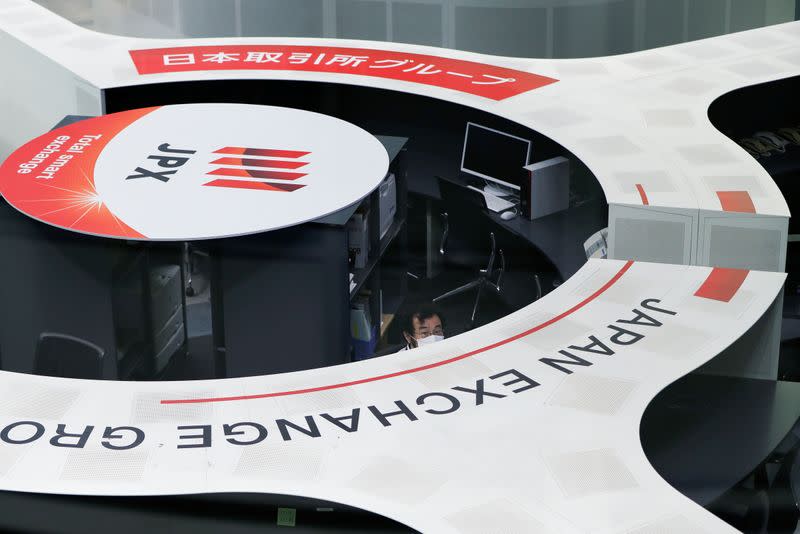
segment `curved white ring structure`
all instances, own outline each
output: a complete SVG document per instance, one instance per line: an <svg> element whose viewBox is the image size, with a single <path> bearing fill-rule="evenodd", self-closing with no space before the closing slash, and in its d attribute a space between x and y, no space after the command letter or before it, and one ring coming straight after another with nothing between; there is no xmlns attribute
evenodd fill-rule
<svg viewBox="0 0 800 534"><path fill-rule="evenodd" d="M594 259L549 296L490 325L410 353L336 367L273 376L179 383L92 382L0 372L0 488L19 491L106 495L142 495L238 491L303 495L346 503L382 514L425 532L725 532L733 529L667 485L648 464L639 442L639 420L647 404L664 387L713 358L756 325L751 335L774 333L773 307L783 284L788 207L768 174L748 155L709 124L706 114L712 100L732 89L800 74L800 24L794 23L628 55L584 60L542 60L495 57L408 45L318 39L162 41L115 37L86 31L25 0L8 0L0 9L0 46L39 74L32 80L20 69L18 84L4 90L17 108L3 110L20 129L0 132L3 153L48 128L66 112L101 113L101 89L165 81L213 79L287 79L348 83L422 94L485 110L530 127L554 139L586 163L601 182L610 208L611 254L626 259L660 259L651 242L634 240L626 231L643 224L660 232L678 220L684 245L673 263ZM221 70L139 75L128 51L191 46L225 47L234 45L346 47L431 56L529 72L559 81L500 100L425 84L337 72ZM709 269L718 227L776 231L779 244L771 257L721 265L745 270ZM76 87L79 97L53 92L50 103L31 110L29 96L39 85ZM56 446L81 440L53 438L58 432L82 433L88 424L94 427L81 447ZM766 377L775 372L770 362L745 362L747 373Z"/></svg>

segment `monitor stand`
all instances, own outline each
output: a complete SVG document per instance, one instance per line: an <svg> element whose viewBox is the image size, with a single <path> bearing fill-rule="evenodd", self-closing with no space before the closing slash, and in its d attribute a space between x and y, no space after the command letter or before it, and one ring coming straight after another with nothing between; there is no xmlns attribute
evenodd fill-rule
<svg viewBox="0 0 800 534"><path fill-rule="evenodd" d="M507 197L517 197L519 193L515 189L491 182L487 181L483 188L483 193L502 198Z"/></svg>

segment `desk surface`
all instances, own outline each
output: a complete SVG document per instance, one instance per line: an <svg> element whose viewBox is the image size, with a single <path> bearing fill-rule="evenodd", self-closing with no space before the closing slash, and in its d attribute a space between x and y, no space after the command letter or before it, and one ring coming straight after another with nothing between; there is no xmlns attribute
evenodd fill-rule
<svg viewBox="0 0 800 534"><path fill-rule="evenodd" d="M542 217L531 220L521 215L509 220L503 220L500 214L487 209L480 212L494 223L541 251L555 266L562 280L568 279L587 261L583 244L590 235L607 225L607 206L601 200L589 200L579 205ZM419 183L419 179L411 191L430 197L439 198L439 193L435 180L430 180L431 184ZM447 177L443 179L458 185L466 186L466 182Z"/></svg>
<svg viewBox="0 0 800 534"><path fill-rule="evenodd" d="M397 157L403 149L409 138L404 137L380 135L376 134L375 136L386 149L390 163L394 162ZM332 214L312 221L318 223L340 225L345 225L357 208L360 202L356 202L347 207Z"/></svg>
<svg viewBox="0 0 800 534"><path fill-rule="evenodd" d="M641 432L643 449L656 470L679 491L701 505L708 505L738 483L768 457L800 418L800 383L692 374L681 379L664 390L654 399L642 418Z"/></svg>
<svg viewBox="0 0 800 534"><path fill-rule="evenodd" d="M374 190L385 176L390 162L385 146L366 131L343 120L317 113L281 107L215 103L174 105L133 110L96 117L63 126L38 137L17 150L0 166L0 193L16 209L37 220L74 232L124 239L157 240L189 240L222 238L274 230L325 217L357 202ZM402 143L393 138L389 146L395 155Z"/></svg>

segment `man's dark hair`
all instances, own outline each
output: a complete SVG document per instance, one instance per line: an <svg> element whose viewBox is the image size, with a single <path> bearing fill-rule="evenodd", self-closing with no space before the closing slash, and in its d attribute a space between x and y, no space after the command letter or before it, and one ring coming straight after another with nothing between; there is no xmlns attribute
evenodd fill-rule
<svg viewBox="0 0 800 534"><path fill-rule="evenodd" d="M416 307L409 313L404 316L402 323L402 331L406 332L412 335L414 334L414 318L422 322L435 315L438 316L442 323L442 327L445 327L446 322L441 310L432 304L423 304Z"/></svg>

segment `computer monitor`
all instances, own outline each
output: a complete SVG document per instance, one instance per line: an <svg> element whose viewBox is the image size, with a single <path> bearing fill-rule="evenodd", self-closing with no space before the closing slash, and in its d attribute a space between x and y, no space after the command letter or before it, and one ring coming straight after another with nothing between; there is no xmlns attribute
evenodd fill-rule
<svg viewBox="0 0 800 534"><path fill-rule="evenodd" d="M519 180L526 174L523 170L524 166L530 163L531 151L531 142L523 138L473 123L468 122L466 126L460 171L482 178L500 186L516 190L520 189Z"/></svg>

